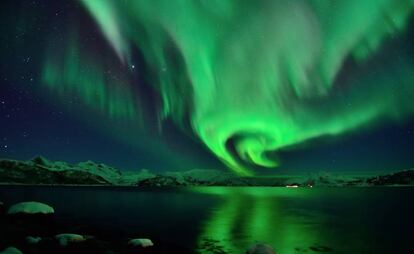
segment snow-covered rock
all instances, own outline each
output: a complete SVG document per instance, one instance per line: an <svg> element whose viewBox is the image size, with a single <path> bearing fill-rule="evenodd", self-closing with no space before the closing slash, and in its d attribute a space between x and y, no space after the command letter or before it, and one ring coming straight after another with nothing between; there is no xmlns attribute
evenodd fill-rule
<svg viewBox="0 0 414 254"><path fill-rule="evenodd" d="M31 244L35 244L39 243L42 239L41 237L28 236L25 238L27 243Z"/></svg>
<svg viewBox="0 0 414 254"><path fill-rule="evenodd" d="M153 246L154 245L152 241L150 239L140 238L135 238L137 239L132 239L128 241L128 244L135 247L144 247L144 248Z"/></svg>
<svg viewBox="0 0 414 254"><path fill-rule="evenodd" d="M18 203L13 205L9 208L7 213L10 214L24 213L29 214L53 214L54 212L54 208L46 204L38 202L32 201L28 202L24 202Z"/></svg>
<svg viewBox="0 0 414 254"><path fill-rule="evenodd" d="M66 246L70 243L82 242L86 240L87 238L82 235L69 233L62 233L64 234L59 234L55 236L55 240L56 238L58 240L60 245L62 246Z"/></svg>
<svg viewBox="0 0 414 254"><path fill-rule="evenodd" d="M9 247L0 252L0 254L22 254L22 252L18 249L14 247Z"/></svg>

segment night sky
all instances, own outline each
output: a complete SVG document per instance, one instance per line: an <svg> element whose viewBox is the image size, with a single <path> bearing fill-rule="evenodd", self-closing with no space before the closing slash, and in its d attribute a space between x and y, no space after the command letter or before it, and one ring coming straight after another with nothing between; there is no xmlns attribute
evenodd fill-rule
<svg viewBox="0 0 414 254"><path fill-rule="evenodd" d="M383 33L376 27L345 35L343 23L337 22L338 29L324 28L325 20L334 20L335 14L327 18L317 7L304 4L278 6L303 17L293 21L279 13L246 6L236 11L213 0L218 6L179 6L187 16L185 21L179 10L165 16L165 11L171 10L168 1L159 1L153 6L140 5L109 1L8 1L1 2L0 129L0 158L27 160L37 155L73 163L92 160L127 170L149 169L155 171L170 171L197 168L232 169L239 174L312 172L321 170L339 172L392 171L414 167L414 78L414 29L413 9L403 13L389 11L388 17L402 21L392 32ZM342 47L341 56L329 58L330 42L353 37L355 44L332 47L332 52ZM286 60L283 64L277 61L278 77L269 74L267 55ZM298 40L314 28L309 25L310 20L320 27L319 36L308 33L306 46ZM378 42L367 51L355 41ZM215 75L213 88L207 89L210 71ZM268 19L278 24L268 29L263 25ZM214 57L201 58L211 51L220 52ZM306 83L297 69L305 68ZM268 93L276 93L269 103ZM161 18L151 20L158 11ZM193 26L199 29L199 33L192 33ZM273 37L286 41L278 44ZM223 27L217 28L217 22L223 22ZM229 34L236 26L239 31ZM372 22L367 16L364 22ZM278 79L283 74L287 79Z"/></svg>

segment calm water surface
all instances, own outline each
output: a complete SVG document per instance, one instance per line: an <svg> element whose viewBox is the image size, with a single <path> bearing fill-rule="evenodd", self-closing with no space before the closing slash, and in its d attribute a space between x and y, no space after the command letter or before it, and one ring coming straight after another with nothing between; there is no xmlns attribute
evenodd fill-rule
<svg viewBox="0 0 414 254"><path fill-rule="evenodd" d="M202 253L214 253L213 250L229 253L243 253L250 244L257 242L265 242L275 247L279 254L306 253L414 253L414 207L413 202L414 188L397 187L365 188L304 188L232 187L206 187L167 189L112 188L104 187L41 187L1 186L0 191L0 200L7 204L23 201L34 200L51 204L55 209L57 219L64 221L75 221L79 225L78 230L83 232L93 228L108 234L143 237L148 237L187 246Z"/></svg>

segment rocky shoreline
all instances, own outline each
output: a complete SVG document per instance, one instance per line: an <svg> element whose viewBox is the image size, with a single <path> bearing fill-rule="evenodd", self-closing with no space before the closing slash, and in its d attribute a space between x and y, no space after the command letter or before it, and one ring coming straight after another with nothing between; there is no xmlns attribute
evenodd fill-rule
<svg viewBox="0 0 414 254"><path fill-rule="evenodd" d="M0 254L22 254L22 253L61 253L61 254L85 253L115 254L115 253L130 254L131 253L195 253L182 246L179 246L161 239L155 239L154 242L148 238L137 238L136 235L145 235L145 232L139 232L138 228L136 235L121 235L114 232L106 232L101 229L88 225L81 224L73 219L62 221L55 217L53 208L46 204L32 201L11 205L8 208L6 204L0 204Z"/></svg>

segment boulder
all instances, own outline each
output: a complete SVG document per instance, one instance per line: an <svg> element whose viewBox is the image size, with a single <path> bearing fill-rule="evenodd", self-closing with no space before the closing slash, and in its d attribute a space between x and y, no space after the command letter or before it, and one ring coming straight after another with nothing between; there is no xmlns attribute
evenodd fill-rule
<svg viewBox="0 0 414 254"><path fill-rule="evenodd" d="M54 212L54 208L46 204L38 202L32 201L28 202L23 202L12 205L8 210L7 214L53 214Z"/></svg>
<svg viewBox="0 0 414 254"><path fill-rule="evenodd" d="M28 236L25 238L27 243L31 244L35 244L39 243L42 239L43 238L39 237Z"/></svg>
<svg viewBox="0 0 414 254"><path fill-rule="evenodd" d="M136 247L142 247L144 248L154 246L153 242L149 239L141 238L135 238L137 239L132 239L128 241L128 245Z"/></svg>
<svg viewBox="0 0 414 254"><path fill-rule="evenodd" d="M9 247L0 252L0 254L22 254L22 252L18 249L14 247Z"/></svg>
<svg viewBox="0 0 414 254"><path fill-rule="evenodd" d="M55 239L58 240L60 245L62 246L66 246L70 243L76 243L85 241L87 238L82 235L69 233L62 233L64 234L59 234L55 236Z"/></svg>

